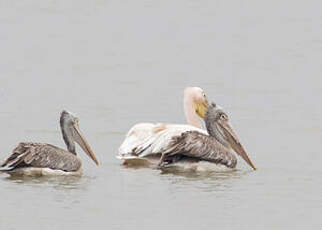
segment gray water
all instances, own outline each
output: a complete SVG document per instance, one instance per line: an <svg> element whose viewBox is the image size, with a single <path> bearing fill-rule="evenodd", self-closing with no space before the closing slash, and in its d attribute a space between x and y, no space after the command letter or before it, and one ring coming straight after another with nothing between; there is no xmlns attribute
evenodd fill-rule
<svg viewBox="0 0 322 230"><path fill-rule="evenodd" d="M98 168L78 149L83 165L84 175L80 178L14 178L0 174L0 229L232 229L321 229L322 197L321 137L322 129L322 63L322 3L317 1L286 1L164 0L108 0L0 0L0 116L1 138L0 157L5 158L20 141L43 142L65 147L60 134L58 120L61 109L73 111L80 118L80 127L102 164ZM136 122L160 122L185 123L182 106L182 91L187 86L201 86L211 99L224 107L256 166L260 169L254 173L240 158L237 171L227 173L165 173L147 168L124 168L115 156L127 130Z"/></svg>

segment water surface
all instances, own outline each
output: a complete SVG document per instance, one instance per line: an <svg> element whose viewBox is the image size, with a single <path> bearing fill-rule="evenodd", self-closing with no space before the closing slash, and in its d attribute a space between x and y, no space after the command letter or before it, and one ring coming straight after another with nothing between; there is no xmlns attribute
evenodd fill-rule
<svg viewBox="0 0 322 230"><path fill-rule="evenodd" d="M59 113L63 108L74 112L80 117L80 126L101 162L98 168L78 149L83 162L84 175L80 178L11 178L0 174L1 193L0 229L202 229L321 229L322 196L321 166L322 100L322 29L321 3L314 1L274 1L261 2L253 0L240 1L198 0L139 0L135 1L97 0L90 1L84 0L0 0L0 96L1 158L6 157L19 141L45 142L64 147L58 124ZM228 173L167 173L145 168L135 169L122 167L115 156L127 130L137 122L161 122L184 123L182 104L182 90L189 85L202 87L211 99L224 107L259 171L253 172L240 160L236 171Z"/></svg>

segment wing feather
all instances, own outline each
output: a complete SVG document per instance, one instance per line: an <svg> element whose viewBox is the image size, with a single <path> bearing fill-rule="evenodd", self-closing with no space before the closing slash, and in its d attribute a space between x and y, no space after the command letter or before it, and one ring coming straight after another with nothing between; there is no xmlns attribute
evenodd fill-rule
<svg viewBox="0 0 322 230"><path fill-rule="evenodd" d="M223 164L230 168L234 168L237 163L237 159L235 155L228 149L212 137L204 134L197 131L187 131L178 136L173 137L170 143L167 148L163 150L164 160L169 157L172 157L177 155L181 155L199 159L211 162L218 164Z"/></svg>
<svg viewBox="0 0 322 230"><path fill-rule="evenodd" d="M135 156L140 158L153 155L162 153L163 149L169 145L173 137L178 136L185 132L190 131L197 131L206 135L207 135L207 131L188 125L166 124L161 123L159 124L144 123L133 126L128 133L124 141L119 149L119 158L124 159Z"/></svg>
<svg viewBox="0 0 322 230"><path fill-rule="evenodd" d="M75 155L64 150L48 144L34 143L20 143L13 151L12 155L7 158L1 165L1 170L10 170L22 167L50 168L50 169L67 171L68 172L77 171L81 166L81 162Z"/></svg>

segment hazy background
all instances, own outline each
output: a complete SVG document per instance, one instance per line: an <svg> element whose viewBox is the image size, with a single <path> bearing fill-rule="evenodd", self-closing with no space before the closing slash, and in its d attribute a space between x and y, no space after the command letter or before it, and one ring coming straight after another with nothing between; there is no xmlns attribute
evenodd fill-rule
<svg viewBox="0 0 322 230"><path fill-rule="evenodd" d="M84 174L82 178L10 178L0 174L0 229L184 229L312 229L321 227L322 199L321 160L322 106L322 64L322 3L315 1L274 1L164 0L128 0L124 1L108 0L0 0L0 117L1 137L0 158L5 158L20 140L51 143L65 148L58 126L59 113L64 108L79 115L80 126L102 164L98 168L79 150L83 162ZM160 122L183 123L182 94L185 86L201 86L210 98L224 107L259 171L253 173L240 159L237 172L202 174L162 174L156 170L123 168L115 156L127 130L137 122Z"/></svg>

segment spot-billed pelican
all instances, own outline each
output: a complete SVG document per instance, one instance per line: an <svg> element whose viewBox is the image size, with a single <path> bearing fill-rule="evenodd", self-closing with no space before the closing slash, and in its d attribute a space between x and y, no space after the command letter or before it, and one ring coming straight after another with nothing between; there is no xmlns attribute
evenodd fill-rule
<svg viewBox="0 0 322 230"><path fill-rule="evenodd" d="M60 118L60 125L63 138L67 147L68 151L64 150L52 145L39 143L20 143L13 151L12 155L7 158L0 166L0 171L5 172L10 174L27 175L81 175L81 160L76 155L75 142L77 142L87 155L98 165L99 163L95 155L84 137L80 131L78 123L78 118L66 111L62 111Z"/></svg>
<svg viewBox="0 0 322 230"><path fill-rule="evenodd" d="M166 166L180 161L197 162L204 161L224 166L228 168L235 168L237 164L237 158L233 153L232 149L239 155L256 171L256 168L248 156L236 133L233 130L230 124L227 114L218 106L213 103L209 108L205 116L205 122L209 135L205 135L203 132L195 131L187 131L177 136L173 136L169 145L157 152L162 154L158 166L162 168Z"/></svg>
<svg viewBox="0 0 322 230"><path fill-rule="evenodd" d="M206 95L202 89L198 87L187 87L184 92L184 111L188 125L169 124L159 123L160 124L142 123L133 126L127 134L125 139L119 149L118 158L123 160L125 164L151 164L155 163L155 160L159 160L160 156L155 154L159 150L167 146L172 137L187 131L198 131L206 135L207 131L203 129L203 125L201 122L200 118L204 118L209 105Z"/></svg>

